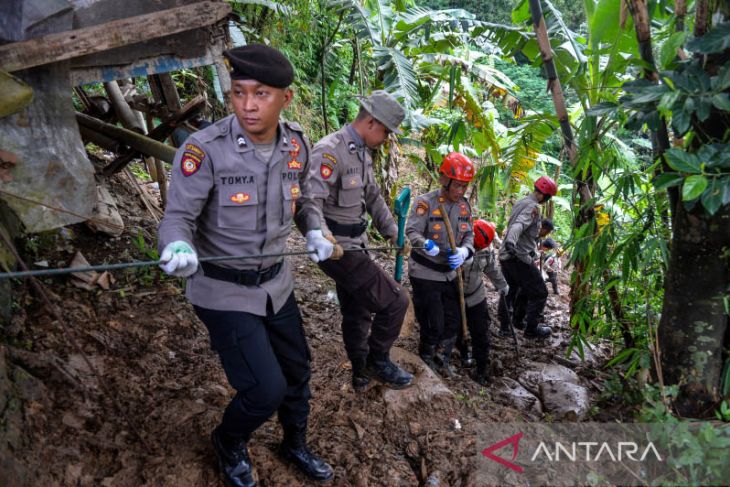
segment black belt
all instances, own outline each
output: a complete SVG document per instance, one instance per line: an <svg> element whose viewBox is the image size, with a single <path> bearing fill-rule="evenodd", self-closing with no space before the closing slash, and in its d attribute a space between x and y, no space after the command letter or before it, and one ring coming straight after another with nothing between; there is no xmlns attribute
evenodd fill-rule
<svg viewBox="0 0 730 487"><path fill-rule="evenodd" d="M361 235L366 230L368 225L367 221L363 220L361 222L354 224L341 224L335 221L325 217L325 220L329 229L333 235L350 237L351 238L355 238Z"/></svg>
<svg viewBox="0 0 730 487"><path fill-rule="evenodd" d="M281 262L260 271L250 270L239 270L221 267L205 262L200 263L203 270L204 275L213 279L230 282L245 286L257 286L273 279L279 272L282 266Z"/></svg>
<svg viewBox="0 0 730 487"><path fill-rule="evenodd" d="M448 265L435 263L419 253L414 251L415 252L411 252L410 257L416 262L424 266L441 273L451 272L453 269Z"/></svg>

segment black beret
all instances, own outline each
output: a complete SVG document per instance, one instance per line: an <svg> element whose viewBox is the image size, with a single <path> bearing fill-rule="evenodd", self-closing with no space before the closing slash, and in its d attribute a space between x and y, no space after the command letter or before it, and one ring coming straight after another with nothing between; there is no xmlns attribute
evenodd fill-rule
<svg viewBox="0 0 730 487"><path fill-rule="evenodd" d="M235 80L253 79L263 84L277 88L286 88L293 82L294 76L293 67L287 58L278 50L262 44L252 44L227 50L223 54L228 60L232 68L231 78Z"/></svg>

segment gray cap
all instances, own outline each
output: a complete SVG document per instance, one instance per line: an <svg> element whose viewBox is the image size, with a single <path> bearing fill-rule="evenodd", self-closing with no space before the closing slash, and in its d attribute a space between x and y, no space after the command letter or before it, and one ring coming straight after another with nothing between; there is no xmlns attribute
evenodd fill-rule
<svg viewBox="0 0 730 487"><path fill-rule="evenodd" d="M392 132L398 134L403 133L398 129L405 117L405 110L392 95L383 90L375 90L367 97L359 97L361 106L377 120L387 127Z"/></svg>

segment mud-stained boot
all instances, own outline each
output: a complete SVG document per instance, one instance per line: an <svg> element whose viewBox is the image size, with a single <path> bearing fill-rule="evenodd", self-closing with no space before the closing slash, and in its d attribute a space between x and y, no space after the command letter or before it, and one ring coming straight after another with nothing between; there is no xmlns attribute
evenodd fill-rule
<svg viewBox="0 0 730 487"><path fill-rule="evenodd" d="M550 327L541 325L536 325L532 327L527 327L524 332L525 338L536 339L545 339L549 337L551 333Z"/></svg>
<svg viewBox="0 0 730 487"><path fill-rule="evenodd" d="M366 362L365 358L358 358L352 360L352 385L355 392L362 392L366 389L372 379L366 375L365 370Z"/></svg>
<svg viewBox="0 0 730 487"><path fill-rule="evenodd" d="M377 380L392 389L402 389L411 385L413 380L413 375L409 373L391 361L387 352L374 352L370 351L366 361L365 374Z"/></svg>
<svg viewBox="0 0 730 487"><path fill-rule="evenodd" d="M455 374L450 364L451 360L452 352L457 338L452 338L442 342L443 351L442 356L441 365L438 370L441 375L446 378L452 378Z"/></svg>
<svg viewBox="0 0 730 487"><path fill-rule="evenodd" d="M284 438L278 450L279 456L286 461L294 465L301 471L310 478L317 481L324 482L331 480L334 475L332 467L323 460L314 454L306 445L306 424L299 426L288 426L284 427Z"/></svg>
<svg viewBox="0 0 730 487"><path fill-rule="evenodd" d="M472 372L471 376L474 381L483 386L488 386L491 382L491 376L490 363L488 362L485 364L479 364L476 369Z"/></svg>
<svg viewBox="0 0 730 487"><path fill-rule="evenodd" d="M435 361L436 349L436 345L419 344L419 355L420 357L428 367L437 372L438 366Z"/></svg>
<svg viewBox="0 0 730 487"><path fill-rule="evenodd" d="M513 332L509 324L501 324L500 327L498 334L501 337L511 337L513 333Z"/></svg>
<svg viewBox="0 0 730 487"><path fill-rule="evenodd" d="M248 454L247 443L242 440L228 439L216 428L211 435L211 439L218 462L220 471L223 476L225 487L256 487L256 482L253 467Z"/></svg>
<svg viewBox="0 0 730 487"><path fill-rule="evenodd" d="M459 347L460 359L462 368L471 368L475 366L475 361L473 357L471 346L468 344L463 344Z"/></svg>

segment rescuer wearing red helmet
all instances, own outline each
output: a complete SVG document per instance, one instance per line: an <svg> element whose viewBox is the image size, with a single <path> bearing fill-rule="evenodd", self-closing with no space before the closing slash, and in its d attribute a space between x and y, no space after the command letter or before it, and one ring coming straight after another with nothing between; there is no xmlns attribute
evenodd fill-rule
<svg viewBox="0 0 730 487"><path fill-rule="evenodd" d="M506 295L509 291L509 286L503 276L491 248L491 244L495 236L496 231L494 223L479 219L473 223L475 253L473 258L468 260L463 266L464 278L464 289L467 323L473 346L473 355L476 360L476 369L472 375L473 379L482 385L486 385L490 381L489 352L490 348L489 337L489 326L492 321L487 308L486 289L483 282L482 275L486 275L501 295ZM459 328L457 347L460 353L462 367L473 367L473 361L467 343L463 336L463 330Z"/></svg>
<svg viewBox="0 0 730 487"><path fill-rule="evenodd" d="M534 191L514 204L510 217L504 241L500 250L500 261L503 273L510 287L507 301L509 305L513 304L518 293L525 304L524 308L525 320L517 319L513 323L515 328L524 328L524 335L528 338L547 338L550 334L550 328L538 323L546 302L548 293L540 271L534 264L537 253L537 242L542 225L542 219L539 205L544 204L557 193L557 184L548 176L542 176L534 182Z"/></svg>
<svg viewBox="0 0 730 487"><path fill-rule="evenodd" d="M413 289L413 300L416 317L420 325L420 335L419 354L426 363L435 370L439 370L434 360L437 346L441 343L444 352L441 373L447 376L453 374L449 364L460 321L460 315L455 271L474 253L474 237L471 221L471 208L464 196L465 190L474 177L474 166L467 156L453 151L444 157L439 170L440 188L416 198L408 220L406 233L413 246L419 248L411 253L409 264L409 276ZM439 209L440 203L445 206L458 248L449 250L448 236L443 218Z"/></svg>

